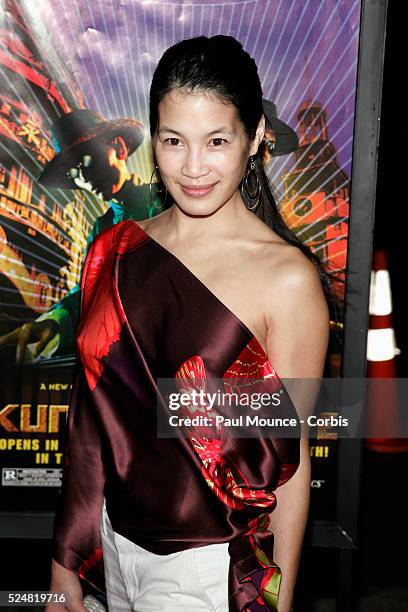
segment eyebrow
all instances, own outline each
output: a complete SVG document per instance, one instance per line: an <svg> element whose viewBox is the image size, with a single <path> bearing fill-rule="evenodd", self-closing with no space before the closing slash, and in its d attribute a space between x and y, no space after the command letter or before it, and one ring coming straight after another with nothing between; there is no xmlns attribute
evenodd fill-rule
<svg viewBox="0 0 408 612"><path fill-rule="evenodd" d="M234 135L234 134L231 130L224 126L222 127L214 130L207 134L206 136L210 136L217 133L224 133L232 135ZM175 133L176 134L182 137L182 133L179 132L166 126L162 126L158 131L158 133L167 132Z"/></svg>

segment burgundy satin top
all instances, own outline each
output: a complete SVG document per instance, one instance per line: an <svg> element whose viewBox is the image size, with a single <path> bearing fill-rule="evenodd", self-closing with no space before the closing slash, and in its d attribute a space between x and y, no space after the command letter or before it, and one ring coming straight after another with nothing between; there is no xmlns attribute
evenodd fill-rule
<svg viewBox="0 0 408 612"><path fill-rule="evenodd" d="M282 388L292 417L297 414L286 391L261 346L249 329L174 255L148 235L135 221L126 220L97 235L88 252L81 282L81 316L77 336L78 362L71 394L65 445L63 481L55 518L53 558L104 591L103 562L100 534L100 520L103 498L114 530L140 546L156 554L167 554L210 543L229 542L230 566L228 584L230 612L276 610L281 576L280 568L273 562L273 533L268 530L269 514L276 505L275 489L291 477L299 466L300 451L299 438L210 438L188 435L165 439L157 436L157 378L170 378L186 382L186 377L213 377L221 379L254 377L263 381L265 390Z"/></svg>

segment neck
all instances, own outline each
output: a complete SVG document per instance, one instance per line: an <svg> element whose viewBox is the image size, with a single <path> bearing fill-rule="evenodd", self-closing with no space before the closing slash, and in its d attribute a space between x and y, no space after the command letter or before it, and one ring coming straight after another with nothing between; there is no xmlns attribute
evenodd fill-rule
<svg viewBox="0 0 408 612"><path fill-rule="evenodd" d="M248 221L248 219L253 219L253 214L246 207L238 190L233 195L229 201L213 213L194 215L184 211L179 205L173 204L168 211L161 214L166 216L166 235L172 234L176 242L190 242L208 240L213 240L215 236L222 238L232 239L237 236L242 232L242 228Z"/></svg>

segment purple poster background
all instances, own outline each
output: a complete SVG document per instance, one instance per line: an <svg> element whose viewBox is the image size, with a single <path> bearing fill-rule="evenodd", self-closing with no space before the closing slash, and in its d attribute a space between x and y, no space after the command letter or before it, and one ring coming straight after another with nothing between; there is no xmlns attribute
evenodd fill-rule
<svg viewBox="0 0 408 612"><path fill-rule="evenodd" d="M86 244L96 220L109 209L110 204L88 191L44 188L36 181L42 170L60 149L51 128L56 119L76 109L91 108L109 119L131 117L143 122L146 138L129 159L129 170L148 184L153 169L148 122L148 92L153 71L164 50L179 40L203 34L209 36L220 34L235 36L256 60L265 98L275 102L279 117L298 133L300 146L296 153L272 159L267 167L284 219L330 268L344 278L347 256L349 201L361 4L360 0L279 0L184 2L137 0L0 0L0 336L12 332L16 327L46 314L77 287ZM311 451L316 463L316 489L325 488L318 466L336 451L334 444L313 444ZM20 430L21 412L19 407L1 426L0 439L29 434ZM60 332L39 357L50 362L63 333L73 336L73 328L61 323ZM43 395L32 391L33 407L40 400L46 405L52 377L48 372L45 388L40 373L36 377ZM340 355L335 348L330 356L330 375L339 375ZM6 447L0 447L1 464L10 467L11 457ZM0 410L13 399L6 380ZM15 350L0 351L0 360L14 360ZM66 404L68 388L63 387L58 404ZM40 413L33 408L32 427ZM25 363L35 366L29 351ZM30 454L19 455L20 466ZM51 456L49 468L59 467ZM343 286L336 287L341 299Z"/></svg>

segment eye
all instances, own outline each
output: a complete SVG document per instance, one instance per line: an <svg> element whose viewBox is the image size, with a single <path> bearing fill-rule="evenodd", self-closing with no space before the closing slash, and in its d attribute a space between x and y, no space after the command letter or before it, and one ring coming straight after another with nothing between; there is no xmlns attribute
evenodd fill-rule
<svg viewBox="0 0 408 612"><path fill-rule="evenodd" d="M180 142L181 141L177 138L173 138L168 138L163 141L170 144L170 146L177 146L178 142ZM175 143L173 142L176 141Z"/></svg>
<svg viewBox="0 0 408 612"><path fill-rule="evenodd" d="M220 138L215 138L211 140L213 142L215 147L217 147L227 142L227 140Z"/></svg>

